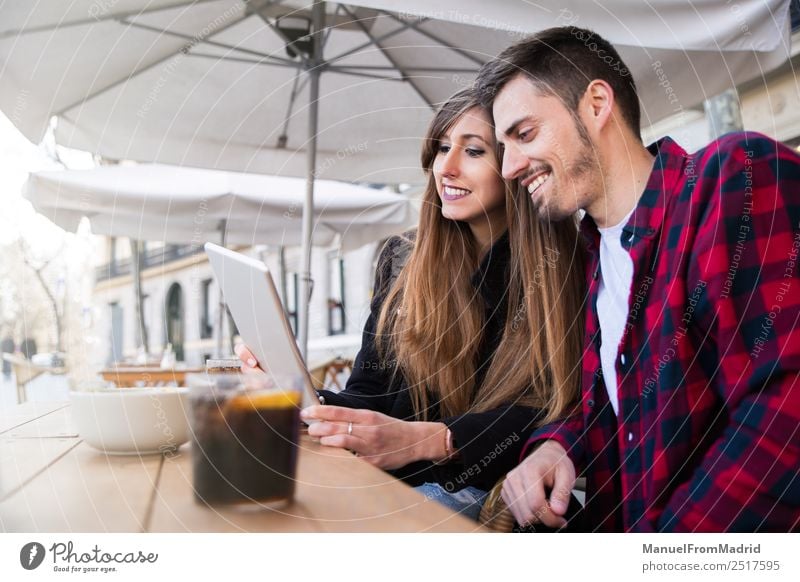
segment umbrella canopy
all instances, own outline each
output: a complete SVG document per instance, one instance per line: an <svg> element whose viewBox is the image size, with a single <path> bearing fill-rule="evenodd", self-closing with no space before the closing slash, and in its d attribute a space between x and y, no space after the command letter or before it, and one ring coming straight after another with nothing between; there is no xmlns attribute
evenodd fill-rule
<svg viewBox="0 0 800 582"><path fill-rule="evenodd" d="M433 13L419 0L398 7L383 0L356 0L347 4L302 0L40 0L34 3L4 3L0 9L0 107L29 139L39 142L53 117L57 117L56 142L111 158L308 177L302 238L304 266L299 286L305 298L310 284L310 245L314 179L321 177L374 182L419 181L418 144L436 104L472 80L478 67L524 34L557 24L581 24L624 44L622 53L641 91L645 124L681 110L731 86L759 76L789 58L789 0L771 0L721 7L716 2L684 3L674 0L651 0L643 10L617 0L582 3L572 0L543 0L540 4L511 0L485 4L474 0L437 2ZM306 352L308 322L307 303L300 303L299 332L301 352Z"/></svg>
<svg viewBox="0 0 800 582"><path fill-rule="evenodd" d="M145 164L105 166L89 170L39 172L31 175L25 184L23 194L39 212L63 228L74 231L83 216L89 217L93 233L169 242L201 245L208 240L237 244L300 245L303 241L301 220L307 182L301 179ZM317 191L310 239L316 245L329 245L337 241L343 250L348 250L402 231L417 222L417 213L407 197L383 191L334 181L318 180L316 186ZM223 354L222 325L224 302L220 293L217 334L217 355ZM138 257L134 262L134 282L140 318L143 322ZM142 337L146 347L146 336L143 330Z"/></svg>
<svg viewBox="0 0 800 582"><path fill-rule="evenodd" d="M524 34L559 24L575 24L595 29L618 45L640 89L646 125L774 68L789 56L789 0L731 3L661 0L639 3L622 0L581 1L445 0L431 4L428 0L357 0L346 5L327 2L318 100L309 96L311 84L303 73L314 65L299 43L293 59L284 48L311 16L308 1L156 0L139 1L41 0L34 2L5 2L0 9L0 107L27 137L38 144L54 115L59 119L54 133L59 144L100 154L105 157L292 176L306 176L310 102L318 109L316 177L387 183L420 181L418 151L433 106L472 80L478 67Z"/></svg>
<svg viewBox="0 0 800 582"><path fill-rule="evenodd" d="M31 174L24 187L23 195L32 202L36 210L63 228L74 231L83 216L89 217L93 233L175 243L201 243L220 240L220 221L225 220L225 239L228 244L265 244L287 246L301 245L301 219L306 183L303 179L177 167L155 164L101 166L92 170L50 171ZM407 196L329 180L317 180L313 221L312 240L315 245L330 245L338 242L345 251L401 231L416 223L417 216Z"/></svg>

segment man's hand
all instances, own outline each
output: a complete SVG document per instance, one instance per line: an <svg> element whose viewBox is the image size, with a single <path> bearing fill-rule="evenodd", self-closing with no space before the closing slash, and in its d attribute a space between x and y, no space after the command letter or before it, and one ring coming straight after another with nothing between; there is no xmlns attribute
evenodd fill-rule
<svg viewBox="0 0 800 582"><path fill-rule="evenodd" d="M566 514L576 477L575 467L560 444L553 440L547 440L536 449L517 467L508 473L503 485L501 496L518 523L523 526L534 523L541 523L552 528L563 527L567 523L563 516ZM552 491L548 501L546 489Z"/></svg>

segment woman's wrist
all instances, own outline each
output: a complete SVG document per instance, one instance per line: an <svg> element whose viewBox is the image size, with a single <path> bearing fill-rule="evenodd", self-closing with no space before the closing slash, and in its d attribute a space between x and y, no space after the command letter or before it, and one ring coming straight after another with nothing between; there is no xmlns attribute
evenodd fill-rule
<svg viewBox="0 0 800 582"><path fill-rule="evenodd" d="M453 458L456 452L453 448L452 441L452 435L449 428L444 423L436 422L420 422L421 434L420 444L421 448L421 459L441 463L447 462Z"/></svg>

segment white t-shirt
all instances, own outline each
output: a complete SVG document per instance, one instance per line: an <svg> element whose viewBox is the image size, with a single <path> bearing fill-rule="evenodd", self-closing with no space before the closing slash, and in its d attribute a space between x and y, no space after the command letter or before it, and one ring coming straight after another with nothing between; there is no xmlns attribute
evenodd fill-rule
<svg viewBox="0 0 800 582"><path fill-rule="evenodd" d="M633 262L629 254L621 245L622 232L633 211L630 212L620 223L612 227L601 229L600 255L601 277L597 301L597 309L601 334L601 346L600 351L601 365L607 392L614 411L618 414L619 406L617 388L617 377L615 364L629 311L629 297L633 275Z"/></svg>

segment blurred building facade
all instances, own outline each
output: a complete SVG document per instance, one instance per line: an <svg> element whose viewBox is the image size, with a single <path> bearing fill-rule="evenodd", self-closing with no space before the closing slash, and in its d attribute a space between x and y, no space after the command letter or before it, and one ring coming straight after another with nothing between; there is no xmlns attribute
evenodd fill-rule
<svg viewBox="0 0 800 582"><path fill-rule="evenodd" d="M160 242L146 242L141 272L144 324L150 358L158 358L168 343L172 344L177 360L189 366L202 366L206 359L216 355L219 302L219 290L202 247L195 245L173 245ZM375 263L382 244L377 242L343 254L336 249L314 248L312 252L312 273L315 278L310 307L308 365L339 355L352 358L359 347L362 327L369 313ZM104 367L114 362L135 361L143 341L134 288L130 241L123 238L100 237L95 273L93 330L102 348L95 356L94 367ZM279 289L292 327L297 326L298 279L301 263L300 248L264 247L233 249L264 262L269 268ZM224 353L230 355L236 328L227 311L223 320Z"/></svg>
<svg viewBox="0 0 800 582"><path fill-rule="evenodd" d="M734 102L737 106L742 129L762 133L796 149L800 146L800 7L795 8L800 3L792 2L793 25L791 57L784 65L760 78L738 87L732 93ZM642 134L646 144L668 134L690 152L696 151L713 139L714 135L706 109L702 106L684 109L678 103L675 114L645 129Z"/></svg>

